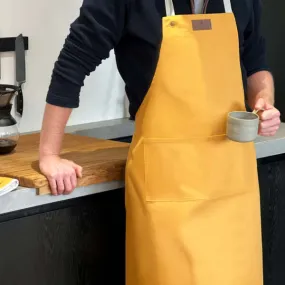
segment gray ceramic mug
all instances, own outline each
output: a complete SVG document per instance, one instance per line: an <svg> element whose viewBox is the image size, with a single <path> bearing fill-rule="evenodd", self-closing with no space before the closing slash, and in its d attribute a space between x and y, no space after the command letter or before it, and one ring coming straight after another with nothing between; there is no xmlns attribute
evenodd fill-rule
<svg viewBox="0 0 285 285"><path fill-rule="evenodd" d="M257 138L259 125L259 116L255 113L243 111L233 111L235 112L231 112L228 114L227 123L227 136L230 140L238 142L251 142L255 140Z"/></svg>

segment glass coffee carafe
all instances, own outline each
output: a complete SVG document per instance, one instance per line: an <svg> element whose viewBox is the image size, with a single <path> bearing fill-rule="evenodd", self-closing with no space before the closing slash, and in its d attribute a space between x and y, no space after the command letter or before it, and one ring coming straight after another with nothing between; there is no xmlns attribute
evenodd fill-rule
<svg viewBox="0 0 285 285"><path fill-rule="evenodd" d="M17 93L18 87L13 85L6 85L0 84L0 154L7 154L13 151L17 144L19 137L19 133L16 120L12 117L11 112L12 106L11 102L15 94Z"/></svg>

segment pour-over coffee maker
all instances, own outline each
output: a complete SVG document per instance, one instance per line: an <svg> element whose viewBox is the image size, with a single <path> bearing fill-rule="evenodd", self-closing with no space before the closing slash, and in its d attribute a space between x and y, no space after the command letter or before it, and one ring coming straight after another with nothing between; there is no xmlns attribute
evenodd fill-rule
<svg viewBox="0 0 285 285"><path fill-rule="evenodd" d="M17 144L19 137L19 133L16 121L11 114L12 104L11 102L14 96L18 92L18 87L13 85L6 85L0 84L0 154L7 154L13 151Z"/></svg>

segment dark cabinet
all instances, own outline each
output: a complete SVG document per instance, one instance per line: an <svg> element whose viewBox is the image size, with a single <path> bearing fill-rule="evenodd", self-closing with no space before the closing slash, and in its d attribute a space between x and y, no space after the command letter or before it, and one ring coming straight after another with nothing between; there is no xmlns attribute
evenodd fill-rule
<svg viewBox="0 0 285 285"><path fill-rule="evenodd" d="M285 284L285 204L285 156L281 156L260 160L258 168L259 172L260 189L261 199L262 228L263 238L264 271L264 285L281 285Z"/></svg>
<svg viewBox="0 0 285 285"><path fill-rule="evenodd" d="M0 223L0 285L7 285L115 285L124 285L125 261L125 222L124 193L123 189L116 190L79 199L76 204L70 205L64 204L58 209L11 220Z"/></svg>
<svg viewBox="0 0 285 285"><path fill-rule="evenodd" d="M275 81L276 95L276 104L277 108L281 111L282 117L282 121L285 122L285 83L284 85L285 77L284 67L285 65L285 39L284 35L285 23L285 1L283 0L261 0L263 10L262 17L262 33L266 39L267 49L267 55L268 63L271 69L274 76Z"/></svg>

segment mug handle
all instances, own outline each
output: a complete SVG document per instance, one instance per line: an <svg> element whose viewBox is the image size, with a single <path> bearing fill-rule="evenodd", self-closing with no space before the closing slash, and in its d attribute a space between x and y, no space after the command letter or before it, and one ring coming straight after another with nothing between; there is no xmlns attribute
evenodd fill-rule
<svg viewBox="0 0 285 285"><path fill-rule="evenodd" d="M266 111L262 108L260 109L256 109L252 111L252 113L258 115L258 112L261 111Z"/></svg>

